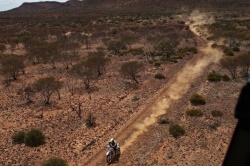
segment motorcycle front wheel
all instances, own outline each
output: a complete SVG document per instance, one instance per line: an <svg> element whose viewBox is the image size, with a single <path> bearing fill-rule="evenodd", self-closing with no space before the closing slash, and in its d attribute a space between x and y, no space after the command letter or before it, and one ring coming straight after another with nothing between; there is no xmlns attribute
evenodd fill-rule
<svg viewBox="0 0 250 166"><path fill-rule="evenodd" d="M112 161L112 157L111 154L110 154L106 156L106 160L109 165Z"/></svg>

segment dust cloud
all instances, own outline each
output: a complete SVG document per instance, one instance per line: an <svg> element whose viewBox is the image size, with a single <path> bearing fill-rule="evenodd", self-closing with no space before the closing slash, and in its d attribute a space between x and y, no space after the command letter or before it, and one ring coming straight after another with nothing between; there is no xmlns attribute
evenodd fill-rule
<svg viewBox="0 0 250 166"><path fill-rule="evenodd" d="M123 152L127 150L136 140L140 135L144 134L148 130L149 126L157 122L158 118L159 117L167 113L167 110L172 102L181 98L187 91L191 85L194 80L195 79L202 74L203 71L209 64L218 62L222 56L222 52L218 50L212 49L209 43L205 46L199 48L199 52L200 56L197 60L189 62L178 74L175 80L171 84L164 95L164 98L160 100L151 108L152 114L148 117L141 123L136 125L136 129L132 135L126 140L124 145L120 148ZM199 32L197 28L204 24L211 23L214 21L212 17L209 17L205 14L199 13L198 11L194 11L190 16L190 29L199 36ZM204 32L208 33L205 29Z"/></svg>

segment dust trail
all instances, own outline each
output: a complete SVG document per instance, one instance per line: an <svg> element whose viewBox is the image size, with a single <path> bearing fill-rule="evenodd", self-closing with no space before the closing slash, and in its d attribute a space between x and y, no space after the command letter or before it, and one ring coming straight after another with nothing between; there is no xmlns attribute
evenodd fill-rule
<svg viewBox="0 0 250 166"><path fill-rule="evenodd" d="M167 110L169 107L172 101L180 99L187 91L194 80L196 78L200 75L201 75L203 70L210 64L214 62L218 62L222 56L222 52L217 50L211 49L210 44L207 44L207 46L199 49L201 50L202 54L199 59L195 62L191 63L189 63L178 73L177 77L170 86L168 90L167 90L164 98L159 101L151 108L152 110L152 114L148 117L141 123L136 126L136 131L126 140L124 145L122 146L122 150L123 152L136 141L137 138L144 133L147 132L149 126L155 123L156 123L158 117L162 115L166 114ZM198 33L194 27L197 25L201 24L208 23L207 18L205 14L201 15L199 12L195 11L196 12L192 13L190 19L194 20L198 20L196 22L190 25L192 30L197 34ZM208 20L212 21L212 18Z"/></svg>

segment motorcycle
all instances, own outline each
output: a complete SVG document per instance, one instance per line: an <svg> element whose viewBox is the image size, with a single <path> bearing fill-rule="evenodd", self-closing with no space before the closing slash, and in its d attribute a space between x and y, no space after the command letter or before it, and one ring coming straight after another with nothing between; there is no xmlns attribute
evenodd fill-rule
<svg viewBox="0 0 250 166"><path fill-rule="evenodd" d="M120 155L120 148L118 143L117 142L117 147L115 151L114 148L110 147L110 145L107 145L107 148L108 150L106 154L106 160L109 165L115 157L119 155Z"/></svg>

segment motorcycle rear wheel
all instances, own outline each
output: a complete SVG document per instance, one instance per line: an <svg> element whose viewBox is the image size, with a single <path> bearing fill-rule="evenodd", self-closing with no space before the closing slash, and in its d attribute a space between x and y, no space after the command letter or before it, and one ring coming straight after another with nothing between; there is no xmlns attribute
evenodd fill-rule
<svg viewBox="0 0 250 166"><path fill-rule="evenodd" d="M120 148L117 148L116 151L116 155L120 155Z"/></svg>

